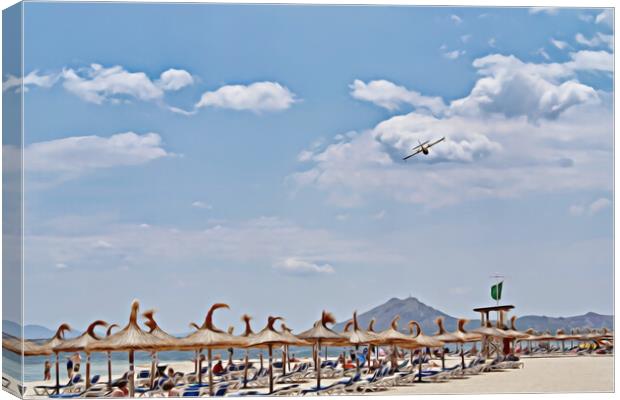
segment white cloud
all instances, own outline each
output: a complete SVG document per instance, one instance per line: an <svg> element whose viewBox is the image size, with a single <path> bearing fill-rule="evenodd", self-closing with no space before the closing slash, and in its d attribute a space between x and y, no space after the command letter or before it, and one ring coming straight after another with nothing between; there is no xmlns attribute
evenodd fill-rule
<svg viewBox="0 0 620 400"><path fill-rule="evenodd" d="M104 240L97 240L93 245L94 248L103 249L108 249L113 247L110 243Z"/></svg>
<svg viewBox="0 0 620 400"><path fill-rule="evenodd" d="M58 269L65 269L69 267L66 264L62 263L56 263L55 266Z"/></svg>
<svg viewBox="0 0 620 400"><path fill-rule="evenodd" d="M291 107L296 101L295 94L285 87L276 82L257 82L247 85L230 85L221 87L215 91L209 91L204 93L195 108L208 107L213 107L237 110L248 110L256 112L269 112L285 110Z"/></svg>
<svg viewBox="0 0 620 400"><path fill-rule="evenodd" d="M600 32L597 32L593 37L589 39L585 37L582 33L577 33L575 37L576 42L585 46L592 47L607 46L609 49L613 49L614 43L613 35L607 35Z"/></svg>
<svg viewBox="0 0 620 400"><path fill-rule="evenodd" d="M194 79L190 73L184 70L176 69L170 69L164 72L160 75L160 79L156 83L161 89L166 90L174 91L179 90L184 87L194 84Z"/></svg>
<svg viewBox="0 0 620 400"><path fill-rule="evenodd" d="M555 47L562 50L569 46L567 42L559 40L552 38L551 37L550 41Z"/></svg>
<svg viewBox="0 0 620 400"><path fill-rule="evenodd" d="M403 104L407 104L417 108L424 108L428 109L434 113L439 113L446 107L443 101L440 97L433 97L425 96L415 91L409 90L403 86L399 86L387 80L375 80L365 83L357 78L350 86L352 96L357 99L371 102L379 106L392 111L399 109Z"/></svg>
<svg viewBox="0 0 620 400"><path fill-rule="evenodd" d="M370 199L387 198L400 202L420 204L429 207L438 207L476 199L521 197L533 193L573 192L583 190L611 190L611 176L600 171L609 171L612 160L611 141L613 136L612 95L579 82L576 71L607 69L607 52L595 53L571 53L571 60L565 63L525 63L513 56L491 55L475 60L473 64L480 76L468 95L451 103L442 113L435 115L417 111L391 117L367 131L339 135L334 141L320 148L306 149L303 157L309 168L288 177L296 191L313 189L326 193L326 202L343 208L358 207ZM432 148L429 155L419 155L405 163L401 161L419 141L436 139L446 136L445 141Z"/></svg>
<svg viewBox="0 0 620 400"><path fill-rule="evenodd" d="M382 220L386 215L387 214L386 210L382 210L372 215L372 219L377 220Z"/></svg>
<svg viewBox="0 0 620 400"><path fill-rule="evenodd" d="M195 201L192 203L192 207L198 208L211 210L212 208L213 207L209 204L205 202L201 201Z"/></svg>
<svg viewBox="0 0 620 400"><path fill-rule="evenodd" d="M496 38L493 37L488 40L488 45L491 47L496 47L497 41L496 42Z"/></svg>
<svg viewBox="0 0 620 400"><path fill-rule="evenodd" d="M64 173L80 173L95 169L137 165L171 155L162 146L161 137L155 133L147 133L142 135L130 132L111 135L110 137L92 136L77 136L30 144L25 147L24 152L25 165L28 172L49 173L59 172Z"/></svg>
<svg viewBox="0 0 620 400"><path fill-rule="evenodd" d="M585 54L584 50L570 55L574 60L564 64L541 64L525 63L515 57L495 54L474 60L473 65L482 77L476 83L468 96L452 102L451 109L454 113L471 115L483 113L490 114L502 114L508 117L526 116L533 121L542 118L553 119L571 107L580 104L597 102L599 97L596 91L589 86L580 83L574 79L575 70L603 68L608 61L604 54Z"/></svg>
<svg viewBox="0 0 620 400"><path fill-rule="evenodd" d="M578 17L582 21L590 23L594 21L594 16L589 14L579 14Z"/></svg>
<svg viewBox="0 0 620 400"><path fill-rule="evenodd" d="M555 7L532 7L528 10L530 14L537 14L544 13L548 15L555 15L558 13L559 9Z"/></svg>
<svg viewBox="0 0 620 400"><path fill-rule="evenodd" d="M590 216L594 215L607 208L611 206L611 201L607 198L600 198L588 204L577 204L569 206L569 214L573 216L581 216L586 215Z"/></svg>
<svg viewBox="0 0 620 400"><path fill-rule="evenodd" d="M566 63L565 65L574 70L585 70L596 71L613 72L613 54L606 51L600 51L582 50L575 53L570 53L572 61Z"/></svg>
<svg viewBox="0 0 620 400"><path fill-rule="evenodd" d="M273 265L275 269L282 272L293 275L302 275L329 274L335 273L334 268L329 264L319 264L314 262L292 257L289 257Z"/></svg>
<svg viewBox="0 0 620 400"><path fill-rule="evenodd" d="M453 13L450 17L451 21L452 21L457 25L462 23L462 18L454 14Z"/></svg>
<svg viewBox="0 0 620 400"><path fill-rule="evenodd" d="M37 86L41 87L48 88L52 86L57 82L59 78L58 74L39 75L38 70L34 70L24 77L23 81L23 85L24 91L27 91L29 86ZM7 79L3 83L2 88L3 92L15 88L16 93L21 92L22 82L20 78L13 75L7 75Z"/></svg>
<svg viewBox="0 0 620 400"><path fill-rule="evenodd" d="M457 59L463 55L467 53L466 52L465 50L455 50L451 51L446 51L442 53L445 58L453 60Z"/></svg>
<svg viewBox="0 0 620 400"><path fill-rule="evenodd" d="M464 43L468 43L472 37L472 35L470 34L466 34L461 36L461 41Z"/></svg>
<svg viewBox="0 0 620 400"><path fill-rule="evenodd" d="M549 55L544 48L539 48L536 53L537 54L541 55L544 59L548 61L550 60L550 56Z"/></svg>
<svg viewBox="0 0 620 400"><path fill-rule="evenodd" d="M611 27L613 24L613 13L612 9L606 9L596 16L595 21L596 24L605 24Z"/></svg>
<svg viewBox="0 0 620 400"><path fill-rule="evenodd" d="M62 70L63 85L66 90L86 101L101 105L106 101L117 102L127 97L134 98L144 101L157 101L162 99L165 90L177 90L193 82L190 74L182 70L170 69L161 74L160 79L154 83L144 72L129 72L121 66L106 68L98 64L91 64L90 67L77 70L66 68Z"/></svg>
<svg viewBox="0 0 620 400"><path fill-rule="evenodd" d="M339 214L337 215L336 216L336 220L340 221L341 222L347 221L349 219L349 215L347 214Z"/></svg>

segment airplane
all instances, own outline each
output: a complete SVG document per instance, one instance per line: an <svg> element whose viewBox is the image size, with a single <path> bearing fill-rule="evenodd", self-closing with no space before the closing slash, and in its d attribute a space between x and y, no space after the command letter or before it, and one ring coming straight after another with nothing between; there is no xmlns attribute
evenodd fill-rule
<svg viewBox="0 0 620 400"><path fill-rule="evenodd" d="M403 158L403 160L406 160L420 153L424 153L422 154L427 155L429 154L429 148L442 141L446 139L443 137L429 144L430 141L428 140L422 143L421 144L418 140L419 145L413 148L413 153Z"/></svg>

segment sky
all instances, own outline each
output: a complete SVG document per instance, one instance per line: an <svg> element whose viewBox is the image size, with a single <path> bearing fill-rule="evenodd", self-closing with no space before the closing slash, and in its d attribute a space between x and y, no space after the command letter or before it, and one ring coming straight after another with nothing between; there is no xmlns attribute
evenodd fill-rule
<svg viewBox="0 0 620 400"><path fill-rule="evenodd" d="M24 87L14 73L3 76L3 95L24 98L24 323L53 327L64 321L81 328L93 320L125 321L132 298L140 299L143 308L156 308L161 327L172 332L184 332L189 321L201 322L211 303L227 302L232 308L217 315L219 325L240 325L240 314L249 313L260 327L268 315L282 315L295 330L306 328L327 308L342 320L396 297L412 296L449 314L475 318L471 308L493 304L488 292L495 273L505 275L504 302L515 305L517 315L569 316L588 312L613 313L613 182L613 37L612 10L592 9L158 4L114 4L24 3ZM427 154L401 160L418 142L446 137ZM5 143L5 155L20 150Z"/></svg>

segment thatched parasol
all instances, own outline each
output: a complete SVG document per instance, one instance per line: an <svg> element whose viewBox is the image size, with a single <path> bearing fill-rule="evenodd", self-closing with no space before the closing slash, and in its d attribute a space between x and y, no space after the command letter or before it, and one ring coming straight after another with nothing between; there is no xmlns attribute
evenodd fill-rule
<svg viewBox="0 0 620 400"><path fill-rule="evenodd" d="M373 335L378 335L378 334L375 330L374 326L376 322L376 318L372 318L368 323L367 332ZM373 347L376 348L376 344L372 344L367 348L369 348L368 353L368 363L367 363L369 370L371 367L371 360Z"/></svg>
<svg viewBox="0 0 620 400"><path fill-rule="evenodd" d="M207 349L207 356L209 375L209 393L213 396L212 350L215 349L223 349L231 347L244 347L246 343L245 339L231 335L215 327L213 323L213 312L218 309L223 308L229 308L228 304L220 303L215 303L208 311L203 324L199 330L182 339L179 339L177 348L192 350L197 348L201 354L202 349ZM202 384L202 376L201 359L199 362L199 384Z"/></svg>
<svg viewBox="0 0 620 400"><path fill-rule="evenodd" d="M90 352L86 350L88 346L102 339L94 333L94 329L98 326L108 327L108 323L102 320L97 320L90 324L85 332L79 336L73 339L65 340L60 344L54 348L54 351L58 353L63 352L69 353L70 352L77 352L84 351L86 354L86 373L85 382L86 388L90 388Z"/></svg>
<svg viewBox="0 0 620 400"><path fill-rule="evenodd" d="M320 352L321 344L330 345L328 344L337 345L341 345L347 342L347 338L334 331L327 326L329 324L334 324L336 321L334 315L326 311L323 310L321 320L317 321L312 328L299 334L298 337L315 344L317 350L315 364L317 379L317 388L320 388L321 357Z"/></svg>
<svg viewBox="0 0 620 400"><path fill-rule="evenodd" d="M268 349L269 359L269 393L273 393L273 345L308 345L308 342L299 339L293 335L286 335L281 332L276 331L273 324L278 320L282 320L282 318L269 316L267 326L259 332L252 336L248 343L248 347L265 347Z"/></svg>
<svg viewBox="0 0 620 400"><path fill-rule="evenodd" d="M130 398L134 396L135 385L134 372L134 359L135 351L145 351L150 352L171 347L169 342L156 336L150 334L141 329L137 321L139 310L139 301L133 300L131 307L131 311L128 324L124 328L104 339L98 341L86 347L89 352L101 352L124 351L128 352L129 370L129 392Z"/></svg>
<svg viewBox="0 0 620 400"><path fill-rule="evenodd" d="M417 321L412 320L409 323L410 334L414 337L419 345L426 348L443 347L444 342L433 337L425 335L420 325ZM419 363L419 370L418 379L421 383L422 379L422 358L420 358ZM414 336L414 326L416 329L416 333ZM413 361L412 363L412 369L413 367Z"/></svg>
<svg viewBox="0 0 620 400"><path fill-rule="evenodd" d="M354 311L352 320L348 321L345 325L344 330L341 335L347 338L350 344L354 345L357 353L360 345L369 345L368 354L370 354L370 345L374 343L378 343L382 342L382 341L378 334L361 329L358 322L357 315L357 311ZM360 366L359 361L359 357L356 357L356 371L359 372ZM349 331L349 327L353 328Z"/></svg>
<svg viewBox="0 0 620 400"><path fill-rule="evenodd" d="M446 332L443 323L443 317L437 317L436 322L439 328L439 332L433 337L446 343L453 343L460 344L462 367L465 368L464 354L463 347L464 343L480 341L483 336L477 333L467 332L464 329L464 325L469 321L465 319L459 319L457 322L457 330L453 332ZM445 368L445 361L444 352L442 348L442 368Z"/></svg>
<svg viewBox="0 0 620 400"><path fill-rule="evenodd" d="M48 349L42 348L42 346L36 343L29 340L24 339L22 340L16 337L12 337L8 338L2 338L2 345L3 349L10 351L19 355L28 356L32 356L51 355L52 351Z"/></svg>

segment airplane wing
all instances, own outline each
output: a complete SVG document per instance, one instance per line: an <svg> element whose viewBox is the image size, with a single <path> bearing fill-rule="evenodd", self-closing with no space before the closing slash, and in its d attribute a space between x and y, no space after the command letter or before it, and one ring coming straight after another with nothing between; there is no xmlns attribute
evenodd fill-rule
<svg viewBox="0 0 620 400"><path fill-rule="evenodd" d="M418 154L423 151L420 149L417 150L411 154L403 158L403 160L406 160Z"/></svg>
<svg viewBox="0 0 620 400"><path fill-rule="evenodd" d="M446 139L444 138L446 137L443 137L430 144L427 146L429 147L433 146L438 143Z"/></svg>
<svg viewBox="0 0 620 400"><path fill-rule="evenodd" d="M429 140L426 141L422 143L421 143L413 148L411 149L414 150L418 149L423 145L425 145L429 143Z"/></svg>

